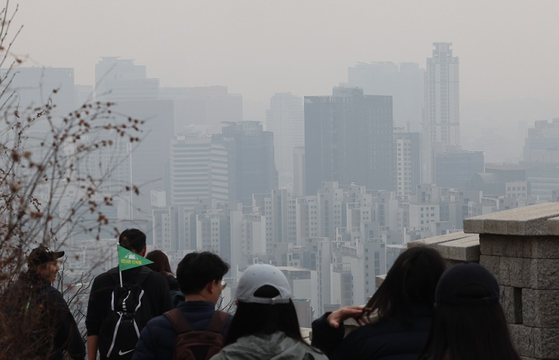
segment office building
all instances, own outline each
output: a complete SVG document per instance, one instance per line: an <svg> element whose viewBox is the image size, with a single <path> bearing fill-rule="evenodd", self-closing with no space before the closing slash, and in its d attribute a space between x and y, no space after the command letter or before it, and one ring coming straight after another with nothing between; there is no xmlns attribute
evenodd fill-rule
<svg viewBox="0 0 559 360"><path fill-rule="evenodd" d="M209 199L224 202L229 201L228 190L228 171L227 150L223 145L212 142L212 138L208 135L197 132L193 132L184 135L175 137L170 146L170 177L171 205L182 205L190 209L201 200Z"/></svg>
<svg viewBox="0 0 559 360"><path fill-rule="evenodd" d="M352 67L348 67L348 85L354 87L358 87L363 89L365 95L387 95L393 97L393 117L395 126L405 128L407 132L421 132L421 125L424 102L424 82L425 70L419 67L419 64L415 63L371 62L372 63L359 63Z"/></svg>
<svg viewBox="0 0 559 360"><path fill-rule="evenodd" d="M130 59L120 59L117 57L102 57L95 67L95 78L96 86L95 91L97 100L119 102L125 100L157 100L159 97L159 79L153 78L147 78L146 71L146 66L134 64L134 60Z"/></svg>
<svg viewBox="0 0 559 360"><path fill-rule="evenodd" d="M216 142L223 145L227 150L228 154L229 188L229 200L235 202L241 202L246 206L252 206L252 195L258 193L268 193L277 186L277 174L274 161L273 134L267 131L263 131L262 123L257 121L245 121L247 122L229 123L222 129L222 135L215 135Z"/></svg>
<svg viewBox="0 0 559 360"><path fill-rule="evenodd" d="M176 133L179 134L187 127L192 125L203 126L208 134L219 134L225 122L235 122L243 120L243 100L241 94L234 94L229 92L227 86L210 86L206 87L164 87L160 89L160 99L166 99L173 100L174 104Z"/></svg>
<svg viewBox="0 0 559 360"><path fill-rule="evenodd" d="M369 189L379 189L392 190L395 186L395 169L393 138L392 100L390 96L363 95L362 89L335 87L332 96L306 96L304 105L305 117L305 171L307 195L314 195L324 181L336 181L346 186L353 182L365 186Z"/></svg>
<svg viewBox="0 0 559 360"><path fill-rule="evenodd" d="M272 132L274 137L274 146L275 162L278 173L278 183L280 188L287 188L291 190L294 188L294 152L296 147L304 146L304 122L303 99L290 93L277 93L270 99L270 107L266 112L266 130Z"/></svg>

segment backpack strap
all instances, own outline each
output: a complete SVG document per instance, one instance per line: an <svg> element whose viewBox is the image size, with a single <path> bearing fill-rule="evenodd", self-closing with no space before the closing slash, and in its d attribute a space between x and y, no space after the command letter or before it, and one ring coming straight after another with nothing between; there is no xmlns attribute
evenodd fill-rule
<svg viewBox="0 0 559 360"><path fill-rule="evenodd" d="M216 310L213 314L206 328L207 332L208 331L216 332L221 334L225 326L230 315L227 313L222 311Z"/></svg>
<svg viewBox="0 0 559 360"><path fill-rule="evenodd" d="M177 334L188 332L193 330L186 318L178 308L173 309L168 311L163 314L172 324Z"/></svg>

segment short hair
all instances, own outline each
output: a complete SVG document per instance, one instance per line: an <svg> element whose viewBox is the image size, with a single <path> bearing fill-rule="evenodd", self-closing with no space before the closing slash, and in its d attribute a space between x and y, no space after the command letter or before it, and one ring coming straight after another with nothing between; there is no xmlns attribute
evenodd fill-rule
<svg viewBox="0 0 559 360"><path fill-rule="evenodd" d="M145 266L149 268L153 271L160 273L166 277L173 274L170 265L169 260L167 256L163 251L159 250L153 250L146 255L145 258L154 262Z"/></svg>
<svg viewBox="0 0 559 360"><path fill-rule="evenodd" d="M433 309L435 302L435 290L438 282L446 267L444 260L437 250L423 246L415 246L406 250L400 254L387 274L384 281L366 305L369 314L377 309L379 318L394 317L405 323L412 317L413 304L421 304Z"/></svg>
<svg viewBox="0 0 559 360"><path fill-rule="evenodd" d="M217 255L210 252L193 252L185 256L180 262L177 268L177 280L182 293L186 295L199 293L210 282L222 280L224 276L228 271L230 266Z"/></svg>
<svg viewBox="0 0 559 360"><path fill-rule="evenodd" d="M134 229L127 229L122 232L119 237L119 245L127 249L136 253L140 253L146 246L146 236L141 230L132 228Z"/></svg>

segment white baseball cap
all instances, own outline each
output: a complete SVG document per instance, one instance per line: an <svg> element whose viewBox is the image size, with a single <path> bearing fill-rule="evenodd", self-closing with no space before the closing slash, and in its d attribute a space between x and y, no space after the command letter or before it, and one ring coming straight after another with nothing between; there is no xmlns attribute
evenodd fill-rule
<svg viewBox="0 0 559 360"><path fill-rule="evenodd" d="M242 302L249 303L267 304L271 305L276 304L283 304L288 303L291 296L291 290L287 279L281 271L272 265L264 264L254 264L247 268L240 278L236 292L236 299ZM258 289L266 285L271 286L278 290L279 295L273 298L256 297L254 294Z"/></svg>

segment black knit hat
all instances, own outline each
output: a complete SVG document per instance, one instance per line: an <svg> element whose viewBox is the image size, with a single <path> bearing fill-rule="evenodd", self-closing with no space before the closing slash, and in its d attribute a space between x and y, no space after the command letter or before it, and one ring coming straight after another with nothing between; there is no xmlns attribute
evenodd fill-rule
<svg viewBox="0 0 559 360"><path fill-rule="evenodd" d="M500 295L499 286L494 276L486 269L480 265L475 263L463 263L452 267L445 271L439 281L436 290L436 304L471 306L487 306L498 302Z"/></svg>
<svg viewBox="0 0 559 360"><path fill-rule="evenodd" d="M39 265L47 263L54 260L58 259L65 255L64 251L60 251L56 252L49 250L45 245L40 245L40 246L32 250L27 260L30 267L35 267Z"/></svg>

